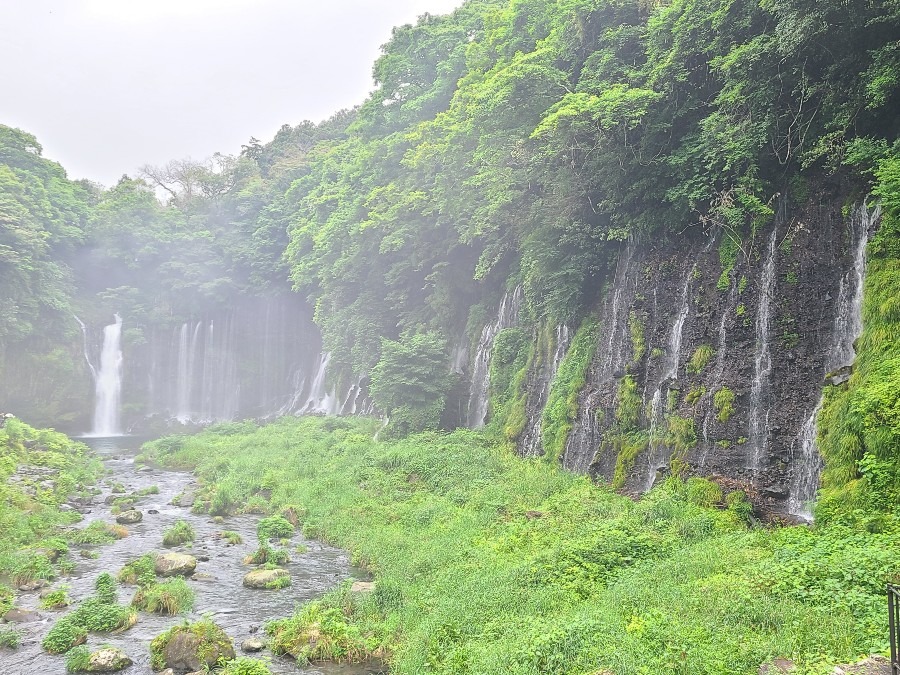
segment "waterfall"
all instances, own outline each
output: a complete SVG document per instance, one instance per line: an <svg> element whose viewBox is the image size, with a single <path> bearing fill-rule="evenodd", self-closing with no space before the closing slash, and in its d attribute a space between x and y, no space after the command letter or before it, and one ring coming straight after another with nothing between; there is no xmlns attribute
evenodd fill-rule
<svg viewBox="0 0 900 675"><path fill-rule="evenodd" d="M491 355L495 338L502 330L515 326L518 322L518 317L523 299L523 292L521 286L517 286L512 293L506 292L501 301L496 318L485 326L482 331L473 363L467 419L467 427L474 429L483 427L487 418L489 399L489 381L490 377L489 368Z"/></svg>
<svg viewBox="0 0 900 675"><path fill-rule="evenodd" d="M669 457L660 427L665 421L663 406L663 391L667 390L672 380L677 380L684 325L690 310L689 293L691 282L694 278L695 266L692 266L685 279L680 298L680 306L670 330L663 369L651 400L650 411L649 447L647 455L648 464L644 484L644 492L648 491L653 487L659 469L668 465Z"/></svg>
<svg viewBox="0 0 900 675"><path fill-rule="evenodd" d="M526 406L526 426L519 444L519 452L524 456L536 456L542 453L541 442L541 421L543 409L545 405L554 379L564 356L568 349L571 337L569 328L565 325L558 325L555 332L555 346L552 358L541 363L535 374L535 379L529 381L528 392L528 400Z"/></svg>
<svg viewBox="0 0 900 675"><path fill-rule="evenodd" d="M326 391L326 371L331 358L330 352L324 352L320 355L317 369L312 382L309 394L305 403L297 414L309 413L334 414L338 413L339 402L334 391L330 392Z"/></svg>
<svg viewBox="0 0 900 675"><path fill-rule="evenodd" d="M775 271L777 240L777 228L774 228L770 237L760 283L757 315L755 324L756 332L756 343L754 369L754 376L751 387L749 421L749 438L752 455L751 469L754 475L758 473L766 453L768 442L769 393L772 363L769 340L772 300L775 289Z"/></svg>
<svg viewBox="0 0 900 675"><path fill-rule="evenodd" d="M95 372L95 404L91 436L102 437L121 435L119 416L120 412L120 400L122 381L122 367L121 334L122 318L115 313L115 322L104 328L99 370Z"/></svg>
<svg viewBox="0 0 900 675"><path fill-rule="evenodd" d="M603 342L599 345L587 376L587 386L581 398L577 415L567 440L562 459L562 465L570 470L583 473L588 471L599 447L600 431L596 415L602 393L624 367L628 332L627 315L635 279L633 274L635 243L630 239L618 260L612 289L605 302L601 313Z"/></svg>
<svg viewBox="0 0 900 675"><path fill-rule="evenodd" d="M720 385L724 375L727 349L727 320L733 310L736 297L736 286L732 282L728 300L719 323L717 336L716 357L710 389L704 395L706 408L702 426L703 452L700 462L701 466L705 466L711 443L709 435L709 428L715 415L714 396Z"/></svg>
<svg viewBox="0 0 900 675"><path fill-rule="evenodd" d="M840 280L830 347L825 364L825 374L851 365L855 359L854 343L862 332L862 308L867 245L869 231L881 215L880 207L876 206L870 213L863 202L852 213L850 224L851 243L854 253L854 265ZM818 414L823 403L821 396L792 443L791 450L792 477L787 512L812 521L812 503L815 498L822 466L822 460L816 443Z"/></svg>

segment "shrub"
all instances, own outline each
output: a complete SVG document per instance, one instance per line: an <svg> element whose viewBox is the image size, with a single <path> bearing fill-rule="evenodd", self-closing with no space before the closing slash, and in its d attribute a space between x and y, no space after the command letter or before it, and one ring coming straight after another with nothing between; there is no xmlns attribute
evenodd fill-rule
<svg viewBox="0 0 900 675"><path fill-rule="evenodd" d="M172 526L164 531L163 538L163 545L168 547L180 545L188 542L192 542L195 537L195 533L191 525L187 522L183 520L177 520Z"/></svg>
<svg viewBox="0 0 900 675"><path fill-rule="evenodd" d="M294 534L294 528L292 524L281 515L275 515L261 519L258 524L257 528L257 532L260 543L264 543L272 539L278 539L290 537Z"/></svg>
<svg viewBox="0 0 900 675"><path fill-rule="evenodd" d="M61 654L66 652L75 646L84 643L87 637L87 630L76 624L70 617L64 617L55 624L46 635L42 641L42 648L50 654Z"/></svg>
<svg viewBox="0 0 900 675"><path fill-rule="evenodd" d="M56 609L69 605L69 597L65 588L60 588L47 593L42 598L41 596L39 606L44 609Z"/></svg>
<svg viewBox="0 0 900 675"><path fill-rule="evenodd" d="M239 533L232 531L222 531L222 537L231 545L237 545L243 543L243 539Z"/></svg>
<svg viewBox="0 0 900 675"><path fill-rule="evenodd" d="M131 584L148 585L155 582L155 560L156 556L153 554L145 554L139 558L126 564L120 571L117 578L120 583Z"/></svg>
<svg viewBox="0 0 900 675"><path fill-rule="evenodd" d="M14 649L18 647L21 642L21 634L17 629L4 628L0 628L0 648L7 648Z"/></svg>
<svg viewBox="0 0 900 675"><path fill-rule="evenodd" d="M71 673L75 673L87 671L90 664L90 660L91 650L85 645L79 645L70 650L66 655L66 670Z"/></svg>
<svg viewBox="0 0 900 675"><path fill-rule="evenodd" d="M721 487L713 481L698 477L691 477L686 481L684 490L688 501L699 506L708 507L712 507L721 503L723 495Z"/></svg>
<svg viewBox="0 0 900 675"><path fill-rule="evenodd" d="M139 589L132 600L132 605L144 611L165 615L174 615L189 611L193 608L195 597L193 591L184 579L180 577L175 577L164 582L152 584Z"/></svg>
<svg viewBox="0 0 900 675"><path fill-rule="evenodd" d="M222 675L271 675L271 671L266 663L260 660L246 657L239 657L228 662L222 672Z"/></svg>

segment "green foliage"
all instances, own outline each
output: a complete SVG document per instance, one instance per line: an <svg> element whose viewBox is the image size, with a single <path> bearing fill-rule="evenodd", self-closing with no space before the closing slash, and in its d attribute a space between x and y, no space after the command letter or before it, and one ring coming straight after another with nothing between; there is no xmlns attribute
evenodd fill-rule
<svg viewBox="0 0 900 675"><path fill-rule="evenodd" d="M712 347L704 344L697 347L685 367L687 372L693 374L699 374L708 364L714 355L714 351Z"/></svg>
<svg viewBox="0 0 900 675"><path fill-rule="evenodd" d="M636 364L640 362L646 350L646 344L644 336L644 328L643 323L637 313L632 310L629 314L629 320L628 322L632 348L632 364Z"/></svg>
<svg viewBox="0 0 900 675"><path fill-rule="evenodd" d="M449 387L447 371L444 339L438 332L423 333L409 333L403 336L400 341L383 340L381 344L381 357L371 372L370 393L377 406L392 418L391 427L394 433L402 434L436 427L444 404L444 398Z"/></svg>
<svg viewBox="0 0 900 675"><path fill-rule="evenodd" d="M0 631L0 648L16 649L20 645L21 641L21 634L17 629L11 628L2 628Z"/></svg>
<svg viewBox="0 0 900 675"><path fill-rule="evenodd" d="M511 440L518 439L525 427L526 379L529 369L533 367L535 349L531 344L531 336L524 330L517 328L509 328L499 331L494 340L489 369L489 382L491 422L495 426L501 426L505 436Z"/></svg>
<svg viewBox="0 0 900 675"><path fill-rule="evenodd" d="M232 531L226 531L221 532L222 537L231 545L237 545L243 543L243 539L239 533Z"/></svg>
<svg viewBox="0 0 900 675"><path fill-rule="evenodd" d="M162 544L168 547L173 546L177 546L185 543L194 541L195 533L192 526L186 521L179 519L170 527L164 530Z"/></svg>
<svg viewBox="0 0 900 675"><path fill-rule="evenodd" d="M182 613L187 613L193 608L195 599L194 592L183 578L175 577L162 582L141 586L132 599L132 605L138 609L152 613L173 616Z"/></svg>
<svg viewBox="0 0 900 675"><path fill-rule="evenodd" d="M124 565L117 576L117 580L121 583L126 584L146 586L155 582L155 565L156 555L151 553L143 556Z"/></svg>
<svg viewBox="0 0 900 675"><path fill-rule="evenodd" d="M40 599L40 607L46 609L55 609L67 606L71 603L66 588L58 588L44 595Z"/></svg>
<svg viewBox="0 0 900 675"><path fill-rule="evenodd" d="M294 533L294 526L286 519L280 515L275 515L261 519L257 525L257 532L258 538L261 544L265 544L273 539L290 538Z"/></svg>
<svg viewBox="0 0 900 675"><path fill-rule="evenodd" d="M354 653L385 653L396 673L451 672L462 663L471 672L595 672L599 667L639 673L649 663L672 663L674 671L707 674L754 672L774 654L787 654L803 673L849 660L883 647L886 630L882 582L899 571L892 531L879 534L833 526L745 529L751 506L742 493L732 491L723 501L718 486L703 480L667 480L636 502L545 462L521 461L495 435L465 431L423 434L400 441L371 441L378 421L289 418L236 437L206 432L154 457L171 465L196 465L199 477L214 475L244 499L255 493L265 476L265 466L288 466L284 481L272 492L274 509L304 503L303 522L332 544L345 546L376 573L376 591L353 599L349 593L302 607L291 617L274 622L279 649L299 654L320 650L346 659ZM314 623L325 624L326 639L312 642ZM634 419L632 405L622 405L621 423ZM638 394L624 384L622 400Z"/></svg>
<svg viewBox="0 0 900 675"><path fill-rule="evenodd" d="M571 344L559 367L551 387L546 404L542 412L541 429L541 441L547 458L554 461L562 455L568 435L577 412L578 396L585 384L587 371L596 350L599 328L598 322L592 318L586 318L572 339Z"/></svg>
<svg viewBox="0 0 900 675"><path fill-rule="evenodd" d="M228 661L222 671L222 675L271 675L271 671L265 662L260 660L246 657L238 657Z"/></svg>
<svg viewBox="0 0 900 675"><path fill-rule="evenodd" d="M201 662L211 665L218 660L213 656L218 654L222 661L219 665L225 666L230 659L226 659L223 654L226 646L231 647L232 641L223 630L208 617L205 617L192 623L185 623L171 628L151 640L150 645L150 664L153 670L158 671L166 668L163 656L164 649L171 639L181 633L191 633L199 639L199 644L197 652Z"/></svg>
<svg viewBox="0 0 900 675"><path fill-rule="evenodd" d="M67 616L57 621L43 639L41 645L44 650L51 654L61 654L67 652L73 647L84 642L87 636L87 630L77 624Z"/></svg>
<svg viewBox="0 0 900 675"><path fill-rule="evenodd" d="M703 386L699 386L691 389L685 396L685 403L690 406L694 406L703 396L706 392L706 388Z"/></svg>
<svg viewBox="0 0 900 675"><path fill-rule="evenodd" d="M714 409L716 413L716 417L719 422L724 423L728 421L734 412L734 408L735 394L729 387L723 386L715 392L713 399Z"/></svg>
<svg viewBox="0 0 900 675"><path fill-rule="evenodd" d="M70 673L86 672L90 664L90 660L91 650L85 645L80 645L70 650L66 653L66 671Z"/></svg>

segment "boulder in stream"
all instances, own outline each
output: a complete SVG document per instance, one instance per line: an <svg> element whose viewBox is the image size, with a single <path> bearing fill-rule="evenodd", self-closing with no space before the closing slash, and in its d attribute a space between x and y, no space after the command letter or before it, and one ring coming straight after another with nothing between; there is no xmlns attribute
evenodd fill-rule
<svg viewBox="0 0 900 675"><path fill-rule="evenodd" d="M87 672L105 673L116 672L124 669L132 665L133 661L124 652L117 648L113 647L105 647L90 654Z"/></svg>
<svg viewBox="0 0 900 675"><path fill-rule="evenodd" d="M248 588L259 589L264 589L281 588L290 584L290 576L287 570L280 568L272 569L258 569L248 572L243 579L243 585Z"/></svg>
<svg viewBox="0 0 900 675"><path fill-rule="evenodd" d="M193 574L197 565L197 561L195 557L187 554L171 552L160 554L156 557L154 565L154 570L157 575L165 577L172 576L189 576Z"/></svg>
<svg viewBox="0 0 900 675"><path fill-rule="evenodd" d="M141 522L143 516L141 512L137 510L129 510L121 513L116 517L116 522L123 525L135 524Z"/></svg>
<svg viewBox="0 0 900 675"><path fill-rule="evenodd" d="M40 614L36 611L37 610L19 607L14 607L7 611L2 617L5 622L14 623L28 623L40 620Z"/></svg>
<svg viewBox="0 0 900 675"><path fill-rule="evenodd" d="M222 659L226 661L234 658L235 654L232 641L218 625L207 618L192 624L174 627L154 639L151 643L151 665L156 669L171 668L177 672L211 669Z"/></svg>
<svg viewBox="0 0 900 675"><path fill-rule="evenodd" d="M265 648L265 641L259 638L253 637L244 640L241 644L241 651L248 653L253 653L261 651Z"/></svg>

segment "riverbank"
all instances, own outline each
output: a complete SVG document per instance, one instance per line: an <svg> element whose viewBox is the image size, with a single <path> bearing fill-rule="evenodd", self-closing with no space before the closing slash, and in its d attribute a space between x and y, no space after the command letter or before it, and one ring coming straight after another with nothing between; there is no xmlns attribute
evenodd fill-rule
<svg viewBox="0 0 900 675"><path fill-rule="evenodd" d="M194 469L201 483L198 507L212 513L227 513L247 506L297 516L305 534L345 548L376 576L375 592L347 609L341 631L350 626L367 649L387 653L393 673L615 673L619 675L658 672L709 674L756 673L761 664L782 656L794 661L797 673L830 673L831 666L887 650L887 620L883 597L884 583L900 574L900 534L892 528L875 534L839 526L762 529L748 526L748 506L738 493L727 495L706 480L670 481L636 502L537 460L520 460L486 432L417 435L401 441L373 441L378 424L368 419L287 418L261 428L248 424L221 425L194 436L170 437L145 445L148 456L169 466Z"/></svg>

